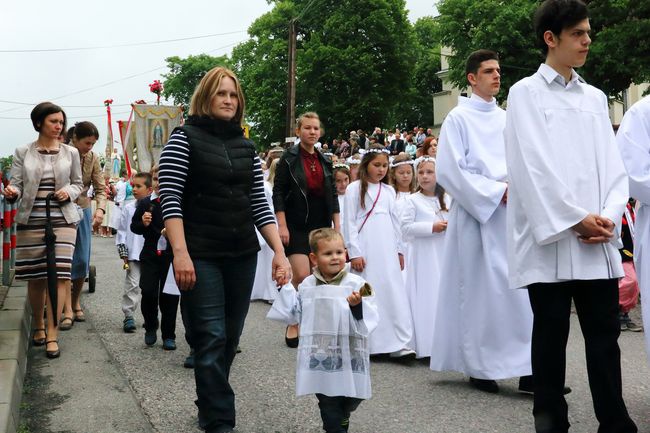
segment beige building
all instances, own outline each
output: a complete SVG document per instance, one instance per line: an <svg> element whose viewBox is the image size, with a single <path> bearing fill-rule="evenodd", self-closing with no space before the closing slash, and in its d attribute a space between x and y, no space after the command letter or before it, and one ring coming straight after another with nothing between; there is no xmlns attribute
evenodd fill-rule
<svg viewBox="0 0 650 433"><path fill-rule="evenodd" d="M453 54L452 49L448 47L441 47L441 70L436 74L442 80L442 91L438 92L433 95L433 124L432 128L435 135L439 135L441 126L447 114L457 105L458 98L463 92L467 95L471 95L471 89L469 86L463 89L456 88L448 79L449 71L448 56ZM644 83L642 84L632 84L623 94L621 98L617 97L610 98L610 117L613 125L619 125L626 110L636 102L643 98L643 94L650 89L650 83Z"/></svg>

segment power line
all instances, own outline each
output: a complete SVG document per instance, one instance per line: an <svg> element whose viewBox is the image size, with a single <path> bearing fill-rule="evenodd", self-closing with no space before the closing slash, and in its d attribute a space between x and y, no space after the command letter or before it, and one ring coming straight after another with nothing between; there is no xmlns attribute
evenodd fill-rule
<svg viewBox="0 0 650 433"><path fill-rule="evenodd" d="M80 90L60 96L53 98L46 99L53 101L97 89L108 86L113 84L157 71L163 69L167 68L167 65L149 70L124 77L108 82L92 87ZM206 52L208 53L212 53L238 44L244 41L240 41L222 46ZM17 110L22 107L15 107L0 111L0 114ZM31 104L21 102L19 105L29 105Z"/></svg>
<svg viewBox="0 0 650 433"><path fill-rule="evenodd" d="M18 105L35 106L39 102L24 102L4 100L0 100L0 103L4 103ZM66 103L65 108L102 108L106 106L104 105L67 105ZM115 107L125 106L129 106L132 104L113 104L110 106Z"/></svg>
<svg viewBox="0 0 650 433"><path fill-rule="evenodd" d="M315 4L316 0L311 0L305 7L301 13L294 19L298 20L301 19L311 7Z"/></svg>
<svg viewBox="0 0 650 433"><path fill-rule="evenodd" d="M99 115L67 115L68 118L97 118L106 117L106 113ZM5 120L30 120L30 118L28 117L0 117L0 119ZM124 112L120 112L110 113L114 116L117 115L126 114L130 113L130 111L122 111Z"/></svg>
<svg viewBox="0 0 650 433"><path fill-rule="evenodd" d="M0 53L25 53L48 52L79 51L128 47L151 45L191 40L201 39L214 37L234 34L246 32L246 29L237 31L196 36L182 38L154 41L121 44L85 47L67 48L32 49L12 50L0 50Z"/></svg>

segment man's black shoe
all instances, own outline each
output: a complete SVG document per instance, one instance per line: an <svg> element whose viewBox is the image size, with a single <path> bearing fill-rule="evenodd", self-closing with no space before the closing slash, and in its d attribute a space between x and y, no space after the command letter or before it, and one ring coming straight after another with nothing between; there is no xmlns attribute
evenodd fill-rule
<svg viewBox="0 0 650 433"><path fill-rule="evenodd" d="M490 393L499 393L499 387L496 381L492 380L481 379L470 377L469 381L471 386L482 391Z"/></svg>

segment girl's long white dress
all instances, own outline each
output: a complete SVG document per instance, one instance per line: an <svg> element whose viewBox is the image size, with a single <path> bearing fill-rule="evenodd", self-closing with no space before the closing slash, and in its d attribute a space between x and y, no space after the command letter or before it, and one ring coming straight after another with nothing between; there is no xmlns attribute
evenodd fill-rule
<svg viewBox="0 0 650 433"><path fill-rule="evenodd" d="M418 192L407 198L401 213L401 221L403 237L407 247L407 270L406 289L408 296L414 325L413 338L410 345L415 351L418 358L429 357L432 351L433 334L439 291L438 281L442 256L444 252L444 244L445 232L437 233L432 232L434 223L447 220L448 212L441 209L438 197L430 197ZM445 196L446 201L449 205L449 197Z"/></svg>
<svg viewBox="0 0 650 433"><path fill-rule="evenodd" d="M396 212L399 220L401 221L401 217L405 207L406 203L406 199L411 196L411 192L402 192L396 191ZM404 268L401 272L404 283L406 285L407 278L408 272L408 260L410 253L410 246L404 242Z"/></svg>
<svg viewBox="0 0 650 433"><path fill-rule="evenodd" d="M368 190L365 197L365 210L360 207L360 181L355 181L348 186L345 196L345 213L343 229L347 249L350 258L363 257L366 262L365 270L359 274L374 288L380 323L370 337L370 354L392 353L407 348L412 336L412 321L410 309L399 264L398 252L403 253L400 224L395 204L395 190L386 184L368 184ZM375 207L360 232L359 231L367 214L371 209L381 187L381 193Z"/></svg>

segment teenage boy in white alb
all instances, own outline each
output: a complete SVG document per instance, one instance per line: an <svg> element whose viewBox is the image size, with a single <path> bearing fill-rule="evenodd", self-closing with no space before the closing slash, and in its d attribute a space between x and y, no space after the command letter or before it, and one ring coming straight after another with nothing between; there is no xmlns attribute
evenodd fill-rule
<svg viewBox="0 0 650 433"><path fill-rule="evenodd" d="M567 404L562 394L565 379L567 338L569 333L571 305L574 301L585 342L588 377L600 433L633 433L638 431L628 414L622 395L620 352L617 341L620 331L618 319L618 278L624 275L619 252L620 225L628 197L628 181L608 115L607 98L601 91L587 84L573 69L585 63L591 42L587 6L580 0L545 0L534 15L536 36L546 55L546 60L535 74L520 81L511 88L508 99L505 136L509 184L508 220L508 256L511 288L527 286L534 317L532 345L532 362L534 381L534 415L536 432L566 433L569 428Z"/></svg>
<svg viewBox="0 0 650 433"><path fill-rule="evenodd" d="M532 313L525 291L508 289L506 248L506 231L507 175L503 135L506 113L498 106L495 97L500 87L500 71L497 53L480 49L469 56L466 66L467 78L472 87L472 97L460 97L458 105L448 115L443 123L439 142L436 167L438 182L453 197L440 273L439 296L431 355L431 369L438 371L451 370L462 372L469 376L471 385L483 391L498 392L499 388L495 380L523 376L519 386L522 391L532 391L530 344L532 324Z"/></svg>

